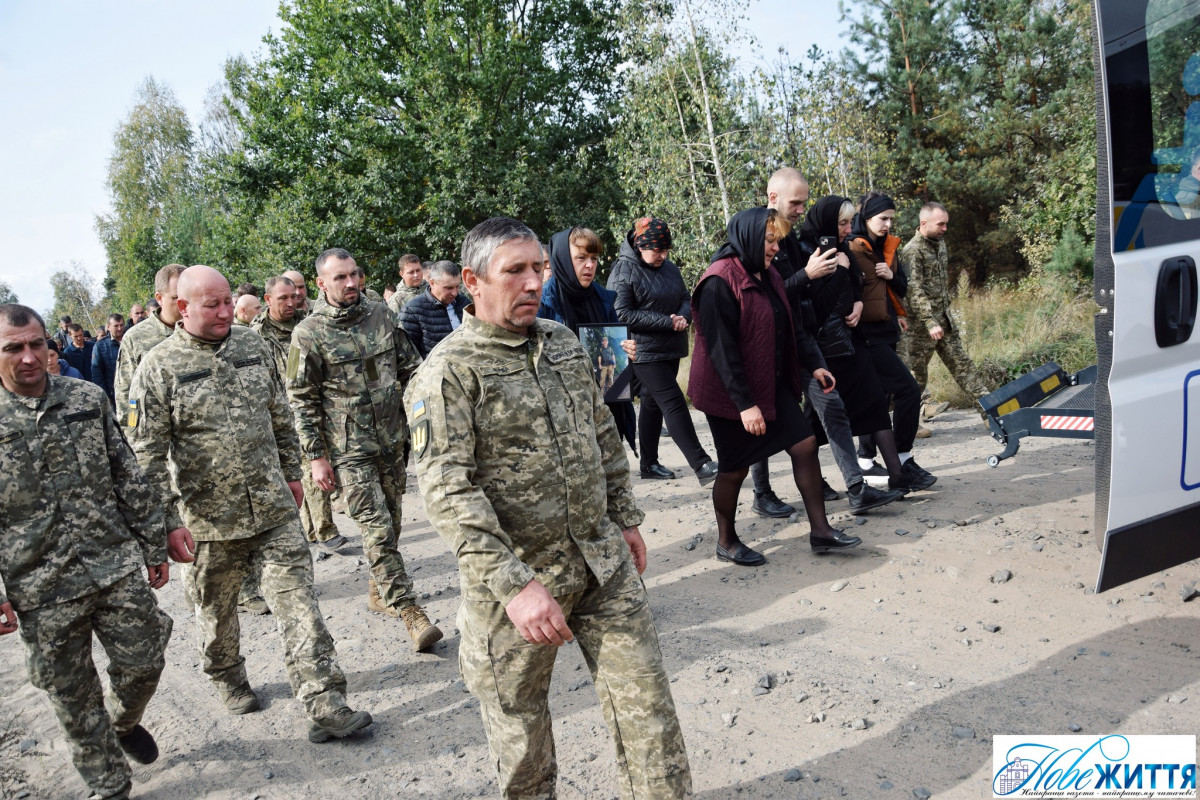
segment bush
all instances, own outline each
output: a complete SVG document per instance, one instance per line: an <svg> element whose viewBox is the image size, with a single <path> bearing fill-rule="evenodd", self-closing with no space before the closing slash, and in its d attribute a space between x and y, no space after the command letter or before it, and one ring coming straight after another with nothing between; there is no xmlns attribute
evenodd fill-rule
<svg viewBox="0 0 1200 800"><path fill-rule="evenodd" d="M1091 284L1078 281L1074 276L1055 271L1036 271L1016 284L996 284L969 294L961 291L954 307L954 315L968 352L979 368L982 377L993 389L1049 361L1057 362L1065 371L1073 372L1096 363L1093 318L1097 308L1093 301ZM958 407L975 407L974 399L960 389L936 355L930 365L928 389L935 399L949 401Z"/></svg>

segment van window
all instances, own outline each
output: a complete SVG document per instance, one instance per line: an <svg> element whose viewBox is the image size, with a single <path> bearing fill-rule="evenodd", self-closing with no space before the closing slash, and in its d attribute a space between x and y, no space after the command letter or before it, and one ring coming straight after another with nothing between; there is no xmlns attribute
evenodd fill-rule
<svg viewBox="0 0 1200 800"><path fill-rule="evenodd" d="M1114 253L1200 238L1200 0L1101 0L1107 81L1108 129L1110 138Z"/></svg>

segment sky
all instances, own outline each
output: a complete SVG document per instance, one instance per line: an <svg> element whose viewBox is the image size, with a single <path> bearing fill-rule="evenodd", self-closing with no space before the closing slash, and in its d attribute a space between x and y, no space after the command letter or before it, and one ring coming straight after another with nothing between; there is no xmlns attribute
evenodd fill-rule
<svg viewBox="0 0 1200 800"><path fill-rule="evenodd" d="M262 36L280 28L277 0L109 0L0 0L0 104L5 122L0 128L0 251L10 254L0 261L0 280L11 286L21 302L43 312L53 304L49 275L73 261L81 262L99 283L104 277L106 258L94 226L95 216L107 212L109 202L104 183L115 130L132 107L137 86L149 75L172 89L196 126L202 115L206 93L222 78L222 65L229 56L260 54ZM827 51L841 50L839 12L830 0L749 0L744 27L759 43L744 55L743 64L753 66L772 56L782 44L797 59L815 42Z"/></svg>

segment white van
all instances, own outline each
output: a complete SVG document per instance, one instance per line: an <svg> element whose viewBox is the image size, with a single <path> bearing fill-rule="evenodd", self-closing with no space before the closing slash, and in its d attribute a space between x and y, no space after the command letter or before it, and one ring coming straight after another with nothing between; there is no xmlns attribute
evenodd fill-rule
<svg viewBox="0 0 1200 800"><path fill-rule="evenodd" d="M1095 0L1098 152L1095 299L1102 308L1095 321L1099 371L1096 389L1096 531L1103 554L1096 589L1102 591L1200 556L1200 334L1193 335L1198 295L1196 260L1200 258L1200 0Z"/></svg>

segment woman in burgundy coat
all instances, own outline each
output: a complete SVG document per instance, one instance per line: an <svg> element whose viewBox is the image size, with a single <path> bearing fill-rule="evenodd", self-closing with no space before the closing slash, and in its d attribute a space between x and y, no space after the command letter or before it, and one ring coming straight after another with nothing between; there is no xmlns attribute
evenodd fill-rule
<svg viewBox="0 0 1200 800"><path fill-rule="evenodd" d="M688 390L694 406L706 414L718 454L719 470L712 494L718 530L717 558L752 567L766 562L764 557L740 541L735 526L738 495L750 465L784 450L791 457L795 482L803 498L810 525L810 545L815 552L849 549L862 541L831 527L826 519L816 441L798 403L802 392L798 359L828 391L835 385L814 342L794 322L780 275L770 264L791 224L773 209L753 208L733 216L727 227L729 242L718 251L693 293L692 306L698 323Z"/></svg>

